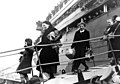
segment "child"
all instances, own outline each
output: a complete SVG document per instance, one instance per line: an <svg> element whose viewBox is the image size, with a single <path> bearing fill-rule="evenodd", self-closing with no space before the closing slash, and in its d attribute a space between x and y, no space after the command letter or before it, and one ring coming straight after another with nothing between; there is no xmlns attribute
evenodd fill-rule
<svg viewBox="0 0 120 84"><path fill-rule="evenodd" d="M30 38L26 38L28 39L25 39L25 47L24 45L25 49L22 53L21 51L20 54L24 55L20 58L20 63L17 69L17 73L19 73L20 74L21 82L24 83L28 81L29 79L27 74L30 73L31 73L32 68L31 68L28 67L31 67L33 65L31 64L34 50L34 48L30 47L28 49L28 46L32 46L32 40ZM28 70L25 68L29 68ZM21 69L25 69L25 70L21 70Z"/></svg>

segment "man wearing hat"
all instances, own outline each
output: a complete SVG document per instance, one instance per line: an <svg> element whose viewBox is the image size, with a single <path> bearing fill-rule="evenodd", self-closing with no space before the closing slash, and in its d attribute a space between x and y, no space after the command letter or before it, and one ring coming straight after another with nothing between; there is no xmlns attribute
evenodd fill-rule
<svg viewBox="0 0 120 84"><path fill-rule="evenodd" d="M74 59L76 59L80 58L85 57L86 50L87 52L90 48L90 46L89 41L84 41L81 40L86 40L90 38L90 36L89 31L85 29L86 25L85 23L80 23L77 25L79 29L80 30L76 31L73 41L74 42L76 43L72 43L71 48L74 48L76 53L75 54ZM74 60L72 68L72 71L75 72L78 70L80 64L82 63L85 67L84 71L87 71L89 68L86 63L85 60L86 59L80 59L78 60ZM78 42L79 41L81 41L83 42ZM76 42L74 41L78 41Z"/></svg>
<svg viewBox="0 0 120 84"><path fill-rule="evenodd" d="M111 35L120 35L120 18L118 15L115 19L115 22L110 28L108 35L111 33L113 34ZM113 36L113 38L111 39L107 39L109 40L110 50L120 50L120 45L119 47L120 40L120 36ZM113 51L113 53L111 53L113 57L114 61L111 63L113 64L113 62L116 63L118 64L120 59L120 55L119 57L120 53L119 51Z"/></svg>

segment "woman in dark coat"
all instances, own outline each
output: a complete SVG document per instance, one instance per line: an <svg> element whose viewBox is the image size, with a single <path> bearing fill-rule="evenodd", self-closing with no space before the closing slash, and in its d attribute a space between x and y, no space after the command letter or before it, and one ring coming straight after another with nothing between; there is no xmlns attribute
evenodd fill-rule
<svg viewBox="0 0 120 84"><path fill-rule="evenodd" d="M24 48L26 49L22 52L20 52L20 54L24 55L20 57L20 63L17 69L17 72L18 73L19 73L21 78L21 82L25 82L26 81L27 83L28 79L28 75L26 74L31 73L32 68L20 71L18 71L19 70L31 67L32 66L32 62L31 64L34 50L34 48ZM25 46L24 47L32 46L32 40L28 38L26 39L25 40ZM27 80L24 80L25 79Z"/></svg>
<svg viewBox="0 0 120 84"><path fill-rule="evenodd" d="M42 71L48 73L50 75L50 79L53 78L54 78L54 73L58 72L57 71L57 65L61 64L59 62L59 58L58 54L59 54L57 50L56 52L56 48L58 47L56 47L52 45L53 46L43 46L39 47L41 46L37 46L37 49L40 50L42 48L42 50L41 50L39 58L41 63L39 63L39 61L38 60L37 65L40 64L51 63L56 62L58 63L43 65L41 67L42 67ZM55 35L52 35L53 32L57 31L57 29L53 27L51 23L47 21L44 21L42 25L42 26L44 30L45 28L44 33L42 37L42 38L41 42L37 45L42 45L54 43L58 42L60 39L60 38L55 39ZM37 70L40 71L40 65L39 67L38 65Z"/></svg>

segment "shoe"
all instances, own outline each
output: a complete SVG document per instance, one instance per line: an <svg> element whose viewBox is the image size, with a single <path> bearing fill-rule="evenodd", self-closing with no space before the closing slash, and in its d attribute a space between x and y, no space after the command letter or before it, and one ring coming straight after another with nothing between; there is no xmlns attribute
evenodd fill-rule
<svg viewBox="0 0 120 84"><path fill-rule="evenodd" d="M75 70L74 69L73 74L75 74L79 71L77 70Z"/></svg>

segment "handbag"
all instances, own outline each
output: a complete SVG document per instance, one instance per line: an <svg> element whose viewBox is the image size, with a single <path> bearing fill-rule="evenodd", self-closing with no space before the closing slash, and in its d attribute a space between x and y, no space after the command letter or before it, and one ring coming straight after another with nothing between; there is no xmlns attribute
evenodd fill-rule
<svg viewBox="0 0 120 84"><path fill-rule="evenodd" d="M68 48L70 49L66 49L66 55L65 53L66 57L68 57L69 59L73 59L75 54L75 49L73 48L74 49Z"/></svg>
<svg viewBox="0 0 120 84"><path fill-rule="evenodd" d="M90 61L90 59L94 59L93 55L92 57L93 51L91 49L89 50L85 53L86 61Z"/></svg>

